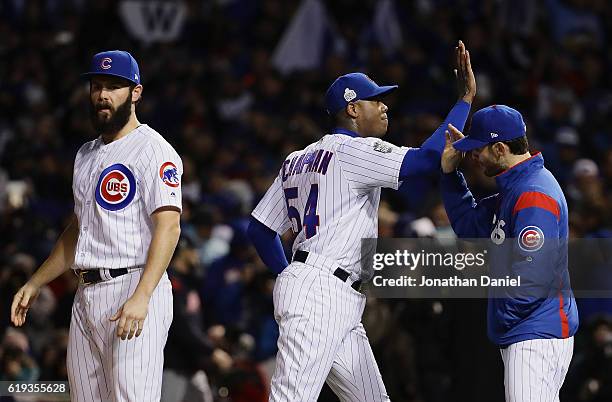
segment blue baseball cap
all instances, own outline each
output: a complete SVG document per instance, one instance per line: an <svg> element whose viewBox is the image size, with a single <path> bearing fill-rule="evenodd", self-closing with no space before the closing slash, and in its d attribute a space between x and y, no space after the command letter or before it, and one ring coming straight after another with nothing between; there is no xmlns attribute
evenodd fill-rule
<svg viewBox="0 0 612 402"><path fill-rule="evenodd" d="M476 112L473 116L469 135L453 143L453 147L458 150L466 152L475 149L480 148L488 144L512 140L526 135L526 126L520 113L516 110L505 105L491 105Z"/></svg>
<svg viewBox="0 0 612 402"><path fill-rule="evenodd" d="M81 77L88 79L92 76L97 75L106 75L120 77L138 85L141 81L138 64L129 52L116 50L97 53L92 59L90 69L87 73L82 74Z"/></svg>
<svg viewBox="0 0 612 402"><path fill-rule="evenodd" d="M379 86L370 78L366 74L360 73L350 73L339 77L331 84L325 95L325 106L327 111L330 115L334 115L347 106L349 102L354 102L360 100L365 100L379 96L385 95L397 89L398 85L384 86Z"/></svg>

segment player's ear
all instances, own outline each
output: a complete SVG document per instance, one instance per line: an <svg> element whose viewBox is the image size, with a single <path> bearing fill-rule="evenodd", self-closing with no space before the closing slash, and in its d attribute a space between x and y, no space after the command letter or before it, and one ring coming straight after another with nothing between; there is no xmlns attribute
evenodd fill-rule
<svg viewBox="0 0 612 402"><path fill-rule="evenodd" d="M349 102L345 109L347 115L352 118L357 118L359 114L357 104L352 102Z"/></svg>
<svg viewBox="0 0 612 402"><path fill-rule="evenodd" d="M140 100L142 93L143 88L142 85L139 84L134 87L132 91L132 103L136 103Z"/></svg>
<svg viewBox="0 0 612 402"><path fill-rule="evenodd" d="M492 145L492 149L494 154L497 158L503 157L509 154L509 147L505 144L502 142L497 142Z"/></svg>

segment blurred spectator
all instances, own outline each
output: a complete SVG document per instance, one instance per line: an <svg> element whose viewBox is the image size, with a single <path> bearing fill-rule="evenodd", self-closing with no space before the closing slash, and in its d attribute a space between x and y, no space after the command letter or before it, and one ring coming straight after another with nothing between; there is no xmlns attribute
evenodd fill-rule
<svg viewBox="0 0 612 402"><path fill-rule="evenodd" d="M66 363L66 359L68 340L68 331L65 329L61 329L50 335L47 333L47 340L40 354L41 357L40 362L40 381L68 381Z"/></svg>
<svg viewBox="0 0 612 402"><path fill-rule="evenodd" d="M162 394L162 401L167 402L193 401L198 402L212 402L213 398L208 378L204 370L210 360L213 347L204 330L202 319L202 305L197 290L197 278L194 274L199 263L198 253L191 242L185 237L181 237L168 270L173 292L173 321L170 328L164 354L164 364Z"/></svg>
<svg viewBox="0 0 612 402"><path fill-rule="evenodd" d="M11 328L5 334L0 347L0 380L5 381L38 381L40 371L36 362L29 354L30 350L28 340L26 336L23 332Z"/></svg>
<svg viewBox="0 0 612 402"><path fill-rule="evenodd" d="M612 318L603 316L596 318L584 326L584 332L583 337L584 347L577 350L574 356L572 365L566 377L566 381L561 393L568 400L579 402L602 402L612 400L612 385L609 380L612 367Z"/></svg>

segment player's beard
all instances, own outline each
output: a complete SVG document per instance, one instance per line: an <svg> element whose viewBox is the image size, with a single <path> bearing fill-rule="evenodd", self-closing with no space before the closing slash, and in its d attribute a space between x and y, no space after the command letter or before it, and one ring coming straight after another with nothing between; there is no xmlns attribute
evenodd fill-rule
<svg viewBox="0 0 612 402"><path fill-rule="evenodd" d="M496 176L501 173L505 170L507 169L507 167L498 161L487 161L485 162L481 162L481 164L484 169L484 174L488 177L492 177Z"/></svg>
<svg viewBox="0 0 612 402"><path fill-rule="evenodd" d="M95 105L90 101L90 119L94 128L98 134L113 134L119 132L128 122L131 115L132 95L131 97L131 90L125 102L119 105L114 111L106 104ZM111 112L109 116L99 116L98 111L107 108Z"/></svg>

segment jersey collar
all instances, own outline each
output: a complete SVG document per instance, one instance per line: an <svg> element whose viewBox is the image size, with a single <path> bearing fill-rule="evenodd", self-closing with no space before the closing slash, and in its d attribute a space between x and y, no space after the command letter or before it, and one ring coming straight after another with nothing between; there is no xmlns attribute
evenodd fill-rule
<svg viewBox="0 0 612 402"><path fill-rule="evenodd" d="M496 176L495 179L497 184L500 189L508 189L527 172L542 169L544 166L544 160L542 154L539 152L527 159L509 168Z"/></svg>
<svg viewBox="0 0 612 402"><path fill-rule="evenodd" d="M338 134L347 135L353 137L358 137L359 135L355 132L347 129L336 127L335 128L331 130L332 134Z"/></svg>

